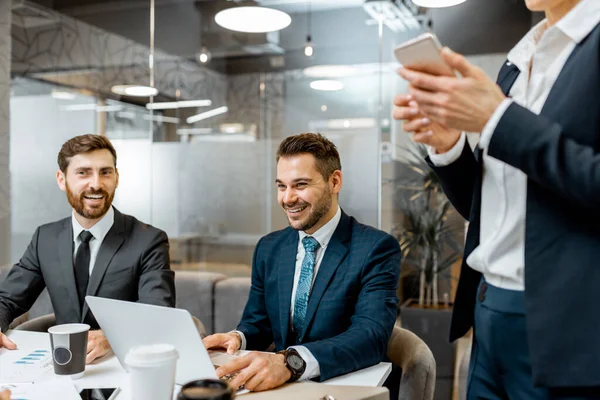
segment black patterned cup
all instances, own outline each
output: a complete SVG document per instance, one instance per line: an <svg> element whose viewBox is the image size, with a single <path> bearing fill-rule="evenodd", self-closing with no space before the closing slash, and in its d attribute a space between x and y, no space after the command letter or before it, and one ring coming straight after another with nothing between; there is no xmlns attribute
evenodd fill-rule
<svg viewBox="0 0 600 400"><path fill-rule="evenodd" d="M183 386L176 400L231 400L235 399L235 394L232 388L224 381L215 379L202 379L189 382Z"/></svg>
<svg viewBox="0 0 600 400"><path fill-rule="evenodd" d="M73 379L78 379L83 376L85 369L85 362L87 353L88 333L91 327L86 324L73 323L54 326L48 329L51 345L54 369L56 375L70 376Z"/></svg>

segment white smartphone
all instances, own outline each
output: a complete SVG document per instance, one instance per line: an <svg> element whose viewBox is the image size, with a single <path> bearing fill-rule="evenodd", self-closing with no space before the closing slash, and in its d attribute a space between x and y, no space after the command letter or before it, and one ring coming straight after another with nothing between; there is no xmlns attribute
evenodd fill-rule
<svg viewBox="0 0 600 400"><path fill-rule="evenodd" d="M120 391L120 388L94 388L92 389L83 389L80 394L82 400L112 400L116 399L117 395Z"/></svg>
<svg viewBox="0 0 600 400"><path fill-rule="evenodd" d="M425 33L416 37L401 44L394 49L394 54L396 58L404 67L419 71L425 72L436 75L455 75L455 73L444 61L441 55L442 46L437 37L431 33Z"/></svg>

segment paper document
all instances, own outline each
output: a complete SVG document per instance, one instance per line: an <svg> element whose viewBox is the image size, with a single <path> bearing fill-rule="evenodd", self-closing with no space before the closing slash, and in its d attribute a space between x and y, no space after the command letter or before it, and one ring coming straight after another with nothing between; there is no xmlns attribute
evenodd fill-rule
<svg viewBox="0 0 600 400"><path fill-rule="evenodd" d="M40 349L20 349L14 350L0 349L0 383L29 383L33 382L42 375L49 371L53 368L52 356L50 350Z"/></svg>
<svg viewBox="0 0 600 400"><path fill-rule="evenodd" d="M61 378L34 384L17 383L11 384L0 384L0 391L7 389L11 391L11 400L82 400L69 377L66 378Z"/></svg>

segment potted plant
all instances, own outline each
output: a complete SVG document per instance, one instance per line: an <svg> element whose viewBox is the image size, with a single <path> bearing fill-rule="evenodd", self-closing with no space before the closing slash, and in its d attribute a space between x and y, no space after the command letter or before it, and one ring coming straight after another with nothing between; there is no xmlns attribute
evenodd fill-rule
<svg viewBox="0 0 600 400"><path fill-rule="evenodd" d="M399 242L403 256L401 282L414 277L409 281L418 282L418 299L408 298L401 305L401 322L403 327L412 331L424 340L432 350L437 362L437 379L436 388L439 398L446 398L451 394L454 370L454 347L447 341L451 317L451 302L448 294L444 295L440 302L440 290L447 294L450 290L449 270L462 255L461 228L464 224L452 220L457 214L442 189L441 184L437 176L424 159L428 153L424 146L416 144L407 144L403 150L404 158L398 164L400 178L394 181L397 195L397 203L402 215L402 220L393 230L393 234Z"/></svg>

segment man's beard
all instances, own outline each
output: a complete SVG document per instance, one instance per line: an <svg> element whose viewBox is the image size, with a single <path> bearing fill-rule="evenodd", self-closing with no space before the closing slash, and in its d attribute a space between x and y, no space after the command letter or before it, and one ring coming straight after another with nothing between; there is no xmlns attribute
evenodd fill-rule
<svg viewBox="0 0 600 400"><path fill-rule="evenodd" d="M292 228L299 231L307 231L313 227L327 214L330 209L332 204L332 200L331 191L328 189L321 199L320 199L313 205L311 205L312 210L305 220L300 226L296 226L292 225L292 221L288 220ZM295 209L293 208L308 206L308 203L302 202L298 202L291 207L286 206L285 209ZM299 221L293 221L296 222L301 222Z"/></svg>
<svg viewBox="0 0 600 400"><path fill-rule="evenodd" d="M100 189L96 191L92 190L84 191L78 196L72 192L67 182L65 182L66 186L66 192L68 201L77 214L87 219L98 219L105 215L110 208L115 194L115 190L110 194L103 189ZM89 207L86 208L84 197L87 195L103 195L103 206L93 208Z"/></svg>

